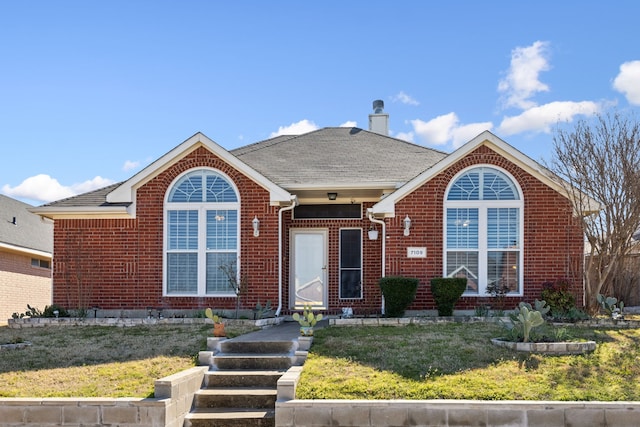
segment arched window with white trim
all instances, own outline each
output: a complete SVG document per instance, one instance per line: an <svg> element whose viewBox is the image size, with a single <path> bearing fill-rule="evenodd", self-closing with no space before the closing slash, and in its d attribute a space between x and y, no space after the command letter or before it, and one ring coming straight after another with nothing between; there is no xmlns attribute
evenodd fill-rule
<svg viewBox="0 0 640 427"><path fill-rule="evenodd" d="M235 295L226 272L236 271L239 250L239 211L240 205L237 191L231 180L219 171L208 169L196 169L181 175L169 188L165 202L164 294L171 296L226 296Z"/></svg>
<svg viewBox="0 0 640 427"><path fill-rule="evenodd" d="M491 166L475 166L461 172L453 179L446 192L444 206L445 215L444 228L444 275L448 277L467 277L466 296L486 296L490 289L499 289L515 295L522 295L522 278L523 202L521 192L514 179L505 172Z"/></svg>

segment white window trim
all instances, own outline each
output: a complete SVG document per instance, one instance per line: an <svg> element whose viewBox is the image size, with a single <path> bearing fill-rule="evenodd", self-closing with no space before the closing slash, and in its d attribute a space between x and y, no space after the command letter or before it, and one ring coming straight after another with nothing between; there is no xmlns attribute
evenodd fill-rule
<svg viewBox="0 0 640 427"><path fill-rule="evenodd" d="M487 286L488 234L488 225L487 216L488 208L519 208L519 239L520 243L518 261L519 270L518 275L519 292L509 292L508 296L523 296L524 290L524 200L521 187L518 182L508 171L490 164L478 164L466 168L456 174L450 181L444 193L443 214L443 242L442 265L443 277L447 277L447 255L448 251L447 242L447 208L478 208L478 293L464 291L462 297L487 297L491 296L486 292ZM510 200L450 201L446 199L454 183L458 178L471 170L478 168L485 168L497 170L506 175L513 183L518 194L519 200Z"/></svg>
<svg viewBox="0 0 640 427"><path fill-rule="evenodd" d="M206 256L207 252L206 245L206 211L211 210L236 210L238 217L236 258L236 266L237 280L240 276L241 231L241 211L240 194L233 180L226 174L219 170L208 167L199 167L185 171L176 177L168 187L165 193L163 211L163 240L162 293L163 297L239 297L234 291L224 292L206 293ZM167 254L168 212L172 210L198 210L198 268L197 293L168 293L167 272ZM168 202L169 194L178 181L186 175L196 170L204 170L213 172L225 178L234 190L239 202L231 202L217 203L213 202L198 203Z"/></svg>

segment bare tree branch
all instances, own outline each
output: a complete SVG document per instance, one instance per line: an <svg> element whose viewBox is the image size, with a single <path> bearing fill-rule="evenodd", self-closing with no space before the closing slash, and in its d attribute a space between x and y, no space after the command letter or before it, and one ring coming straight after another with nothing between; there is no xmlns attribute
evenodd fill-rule
<svg viewBox="0 0 640 427"><path fill-rule="evenodd" d="M632 237L640 227L640 125L634 118L614 113L598 116L593 122L579 121L573 131L557 130L554 136L553 158L548 168L569 183L568 195L574 206L574 210L582 219L588 251L584 277L586 286L587 308L594 309L598 292L612 291L612 283L622 271L624 259L633 247ZM601 210L594 213L589 204L593 203L593 198L602 205Z"/></svg>

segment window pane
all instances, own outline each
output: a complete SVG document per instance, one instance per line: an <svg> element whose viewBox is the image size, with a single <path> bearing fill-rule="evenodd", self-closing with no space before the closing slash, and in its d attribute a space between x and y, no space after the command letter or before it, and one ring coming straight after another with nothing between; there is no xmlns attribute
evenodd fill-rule
<svg viewBox="0 0 640 427"><path fill-rule="evenodd" d="M234 189L226 179L214 171L206 170L197 170L187 174L178 181L171 190L168 200L170 202L178 203L227 202L237 202L238 199Z"/></svg>
<svg viewBox="0 0 640 427"><path fill-rule="evenodd" d="M519 248L519 208L488 208L487 213L488 228L487 232L488 248L492 249Z"/></svg>
<svg viewBox="0 0 640 427"><path fill-rule="evenodd" d="M446 269L447 277L462 277L467 278L467 288L466 292L473 293L478 293L478 252L447 252Z"/></svg>
<svg viewBox="0 0 640 427"><path fill-rule="evenodd" d="M235 252L226 252L222 253L207 253L206 258L206 293L233 292L233 288L229 281L229 278L222 268L223 266L230 267L236 265L237 256Z"/></svg>
<svg viewBox="0 0 640 427"><path fill-rule="evenodd" d="M172 210L168 212L168 225L167 246L169 250L197 250L198 246L198 211L194 210Z"/></svg>
<svg viewBox="0 0 640 427"><path fill-rule="evenodd" d="M488 285L490 286L495 284L509 289L509 292L519 292L519 287L518 279L519 275L519 251L506 251L502 252L498 251L488 251Z"/></svg>
<svg viewBox="0 0 640 427"><path fill-rule="evenodd" d="M361 284L362 266L362 255L361 251L362 229L342 229L340 233L340 298L362 298Z"/></svg>
<svg viewBox="0 0 640 427"><path fill-rule="evenodd" d="M355 269L353 270L341 270L340 275L340 298L344 299L349 298L362 298L361 289L361 269Z"/></svg>
<svg viewBox="0 0 640 427"><path fill-rule="evenodd" d="M483 195L482 193L483 200L519 200L518 194L512 181L503 173L494 169L483 168Z"/></svg>
<svg viewBox="0 0 640 427"><path fill-rule="evenodd" d="M175 184L171 191L169 198L169 202L202 202L202 174L201 173L191 173L182 178L179 182Z"/></svg>
<svg viewBox="0 0 640 427"><path fill-rule="evenodd" d="M226 179L216 174L208 173L206 177L206 202L237 202L237 196L234 190Z"/></svg>
<svg viewBox="0 0 640 427"><path fill-rule="evenodd" d="M238 230L238 214L236 210L208 210L206 214L207 228L206 246L208 250L237 250L238 240L237 234Z"/></svg>
<svg viewBox="0 0 640 427"><path fill-rule="evenodd" d="M447 200L479 200L480 177L480 173L478 169L474 169L459 177L452 186L449 191Z"/></svg>
<svg viewBox="0 0 640 427"><path fill-rule="evenodd" d="M447 211L447 249L478 249L478 209L458 208L449 208Z"/></svg>
<svg viewBox="0 0 640 427"><path fill-rule="evenodd" d="M361 268L361 230L357 229L351 230L340 230L340 264L341 268Z"/></svg>
<svg viewBox="0 0 640 427"><path fill-rule="evenodd" d="M197 294L197 253L167 253L167 293L180 293Z"/></svg>

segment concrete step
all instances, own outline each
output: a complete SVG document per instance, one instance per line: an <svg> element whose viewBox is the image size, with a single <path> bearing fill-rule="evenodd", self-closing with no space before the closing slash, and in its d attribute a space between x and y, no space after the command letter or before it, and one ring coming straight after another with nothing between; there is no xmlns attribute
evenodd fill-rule
<svg viewBox="0 0 640 427"><path fill-rule="evenodd" d="M203 408L201 409L195 409L186 416L184 426L187 427L275 427L275 409L267 409L263 410L236 408L228 408L224 410L216 408Z"/></svg>
<svg viewBox="0 0 640 427"><path fill-rule="evenodd" d="M291 355L276 354L238 353L229 354L227 353L219 353L213 357L213 366L220 370L285 370L289 368L293 365L295 357Z"/></svg>
<svg viewBox="0 0 640 427"><path fill-rule="evenodd" d="M207 387L269 387L276 388L278 379L287 371L285 370L220 370L216 371L209 371L205 373L204 386Z"/></svg>
<svg viewBox="0 0 640 427"><path fill-rule="evenodd" d="M226 340L220 343L220 348L223 353L239 353L243 354L247 353L266 354L272 353L287 354L294 351L294 347L297 343L293 341L249 341L235 340Z"/></svg>
<svg viewBox="0 0 640 427"><path fill-rule="evenodd" d="M244 387L224 388L208 388L199 390L194 397L194 407L199 409L202 408L233 408L274 409L278 391L274 388Z"/></svg>

